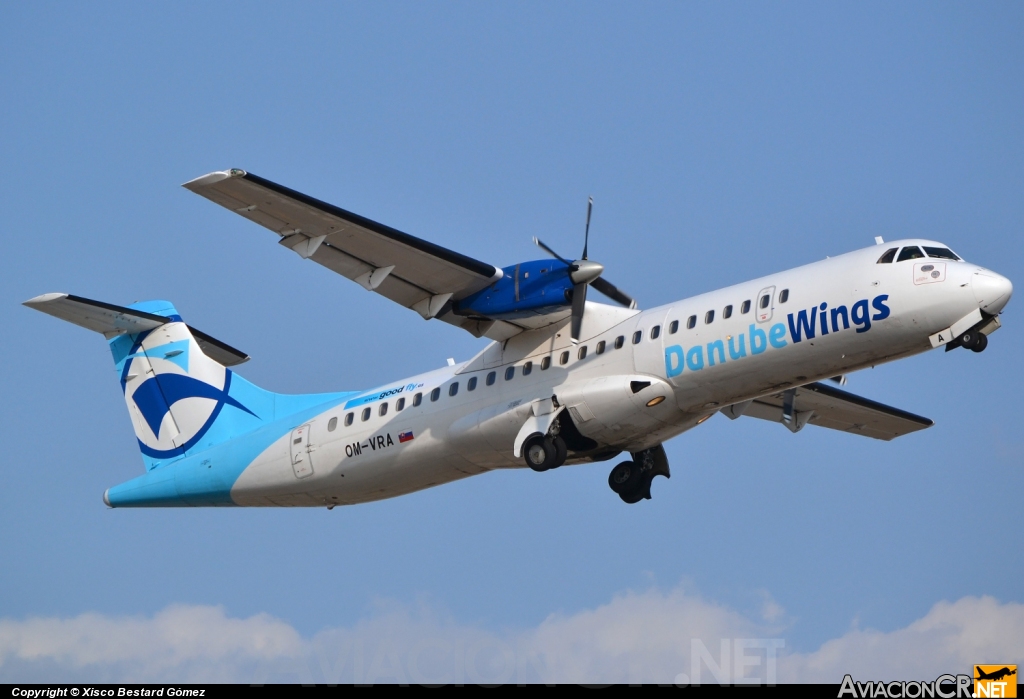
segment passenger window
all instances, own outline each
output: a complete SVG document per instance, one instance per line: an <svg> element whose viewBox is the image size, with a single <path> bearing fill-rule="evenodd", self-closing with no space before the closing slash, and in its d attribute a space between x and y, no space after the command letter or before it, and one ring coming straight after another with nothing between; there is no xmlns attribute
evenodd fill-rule
<svg viewBox="0 0 1024 699"><path fill-rule="evenodd" d="M924 250L929 257L933 258L948 259L956 261L960 261L960 258L947 248L933 247L929 247L925 246Z"/></svg>
<svg viewBox="0 0 1024 699"><path fill-rule="evenodd" d="M453 382L449 388L449 396L453 396L457 395L459 388L459 382Z"/></svg>
<svg viewBox="0 0 1024 699"><path fill-rule="evenodd" d="M595 349L597 354L599 355L604 353L606 345L604 340L598 342Z"/></svg>
<svg viewBox="0 0 1024 699"><path fill-rule="evenodd" d="M651 330L650 337L652 340L657 339L660 335L661 328L660 325L655 325Z"/></svg>
<svg viewBox="0 0 1024 699"><path fill-rule="evenodd" d="M487 374L485 382L488 387L494 384L496 379L496 372L492 371Z"/></svg>
<svg viewBox="0 0 1024 699"><path fill-rule="evenodd" d="M679 324L679 320L673 320L669 326L669 334L675 334L678 330Z"/></svg>
<svg viewBox="0 0 1024 699"><path fill-rule="evenodd" d="M396 412L399 412L403 410L405 406L406 399L403 397L397 400L396 405Z"/></svg>
<svg viewBox="0 0 1024 699"><path fill-rule="evenodd" d="M430 396L430 401L435 402L439 399L440 393L440 387L437 387L431 391Z"/></svg>
<svg viewBox="0 0 1024 699"><path fill-rule="evenodd" d="M505 371L504 377L506 381L513 380L515 373L515 366L509 366Z"/></svg>
<svg viewBox="0 0 1024 699"><path fill-rule="evenodd" d="M414 395L413 402L413 407L418 407L422 402L422 393L417 393Z"/></svg>
<svg viewBox="0 0 1024 699"><path fill-rule="evenodd" d="M759 306L762 310L768 307L770 300L770 296L766 294L762 296L759 302Z"/></svg>
<svg viewBox="0 0 1024 699"><path fill-rule="evenodd" d="M344 422L345 426L352 426L354 419L354 413L350 412L346 414Z"/></svg>
<svg viewBox="0 0 1024 699"><path fill-rule="evenodd" d="M789 297L789 289L784 289L780 292L779 299L779 303L781 304L787 302Z"/></svg>
<svg viewBox="0 0 1024 699"><path fill-rule="evenodd" d="M546 355L541 361L540 367L542 371L546 370L550 367L551 361L551 357Z"/></svg>
<svg viewBox="0 0 1024 699"><path fill-rule="evenodd" d="M624 343L624 336L617 336L614 342L614 348L619 349L623 347Z"/></svg>
<svg viewBox="0 0 1024 699"><path fill-rule="evenodd" d="M891 248L884 253L878 260L876 264L887 264L892 263L895 257L898 248Z"/></svg>
<svg viewBox="0 0 1024 699"><path fill-rule="evenodd" d="M338 417L332 417L328 423L328 431L331 432L335 431L338 421Z"/></svg>
<svg viewBox="0 0 1024 699"><path fill-rule="evenodd" d="M567 364L569 360L569 351L565 351L561 353L560 358L560 364L563 365Z"/></svg>
<svg viewBox="0 0 1024 699"><path fill-rule="evenodd" d="M745 300L741 306L741 314L747 314L750 310L751 304L751 300Z"/></svg>
<svg viewBox="0 0 1024 699"><path fill-rule="evenodd" d="M523 365L522 372L523 376L529 375L532 371L533 363L528 361Z"/></svg>
<svg viewBox="0 0 1024 699"><path fill-rule="evenodd" d="M368 406L362 411L361 420L365 422L365 421L370 420L369 419L371 415L371 410Z"/></svg>
<svg viewBox="0 0 1024 699"><path fill-rule="evenodd" d="M723 310L723 319L727 319L730 318L733 312L733 305L727 305Z"/></svg>
<svg viewBox="0 0 1024 699"><path fill-rule="evenodd" d="M385 402L380 405L379 410L379 414L380 416L384 416L387 414L388 410L388 404L389 403Z"/></svg>
<svg viewBox="0 0 1024 699"><path fill-rule="evenodd" d="M477 385L478 379L474 376L469 379L467 383L467 391L474 391Z"/></svg>
<svg viewBox="0 0 1024 699"><path fill-rule="evenodd" d="M714 310L710 310L706 312L705 319L705 324L709 324L713 322L714 318Z"/></svg>
<svg viewBox="0 0 1024 699"><path fill-rule="evenodd" d="M909 246L903 248L900 252L897 261L899 262L916 259L924 257L924 255L918 246Z"/></svg>
<svg viewBox="0 0 1024 699"><path fill-rule="evenodd" d="M641 341L642 337L642 331L638 330L633 333L632 339L632 344L637 344Z"/></svg>
<svg viewBox="0 0 1024 699"><path fill-rule="evenodd" d="M696 323L696 315L691 315L687 320L687 329L692 329L695 327Z"/></svg>
<svg viewBox="0 0 1024 699"><path fill-rule="evenodd" d="M579 360L583 360L587 355L587 347L586 345L579 347L578 354L578 358Z"/></svg>

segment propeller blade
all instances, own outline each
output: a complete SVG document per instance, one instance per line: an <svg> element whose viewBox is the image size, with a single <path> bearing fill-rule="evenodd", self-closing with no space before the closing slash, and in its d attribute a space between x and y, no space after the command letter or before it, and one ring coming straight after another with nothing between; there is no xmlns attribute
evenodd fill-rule
<svg viewBox="0 0 1024 699"><path fill-rule="evenodd" d="M564 263L568 266L571 266L572 263L561 256L541 241L537 237L533 237L533 242L539 247L546 251L548 254Z"/></svg>
<svg viewBox="0 0 1024 699"><path fill-rule="evenodd" d="M636 301L603 278L599 277L590 283L596 290L625 307L632 309L637 307Z"/></svg>
<svg viewBox="0 0 1024 699"><path fill-rule="evenodd" d="M582 256L582 260L588 260L588 255L589 228L593 203L593 198L588 196L588 204L586 221L585 232L585 243Z"/></svg>
<svg viewBox="0 0 1024 699"><path fill-rule="evenodd" d="M586 282L574 285L573 289L571 323L571 339L573 344L577 344L579 340L586 298L587 286Z"/></svg>

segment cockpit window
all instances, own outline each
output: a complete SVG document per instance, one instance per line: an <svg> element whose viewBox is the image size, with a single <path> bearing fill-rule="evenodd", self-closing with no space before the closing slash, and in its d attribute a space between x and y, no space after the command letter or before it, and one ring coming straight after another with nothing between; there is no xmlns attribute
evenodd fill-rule
<svg viewBox="0 0 1024 699"><path fill-rule="evenodd" d="M892 248L888 250L878 259L877 264L887 264L892 263L895 257L898 248Z"/></svg>
<svg viewBox="0 0 1024 699"><path fill-rule="evenodd" d="M932 258L948 259L956 261L962 260L950 250L948 248L936 247L926 247L924 249L927 255Z"/></svg>
<svg viewBox="0 0 1024 699"><path fill-rule="evenodd" d="M924 257L924 253L916 246L909 246L903 248L899 254L897 261L899 262L916 259Z"/></svg>

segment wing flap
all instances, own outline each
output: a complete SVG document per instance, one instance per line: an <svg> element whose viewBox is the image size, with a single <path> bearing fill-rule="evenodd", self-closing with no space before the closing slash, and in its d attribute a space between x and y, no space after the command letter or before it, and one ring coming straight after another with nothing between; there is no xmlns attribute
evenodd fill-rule
<svg viewBox="0 0 1024 699"><path fill-rule="evenodd" d="M887 441L930 427L934 424L930 419L837 389L822 383L812 383L795 389L793 400L793 416L797 424L802 424L801 415L811 414L805 423ZM785 391L754 400L741 414L748 416L783 423Z"/></svg>

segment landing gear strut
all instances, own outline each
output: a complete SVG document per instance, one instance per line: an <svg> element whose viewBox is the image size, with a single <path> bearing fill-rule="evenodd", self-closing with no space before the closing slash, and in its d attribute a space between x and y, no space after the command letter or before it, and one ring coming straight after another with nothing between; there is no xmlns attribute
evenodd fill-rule
<svg viewBox="0 0 1024 699"><path fill-rule="evenodd" d="M658 475L670 477L667 457L662 446L658 446L639 452L633 453L633 460L622 462L612 469L608 480L610 488L627 504L634 504L643 499L651 499L650 489L653 478Z"/></svg>

